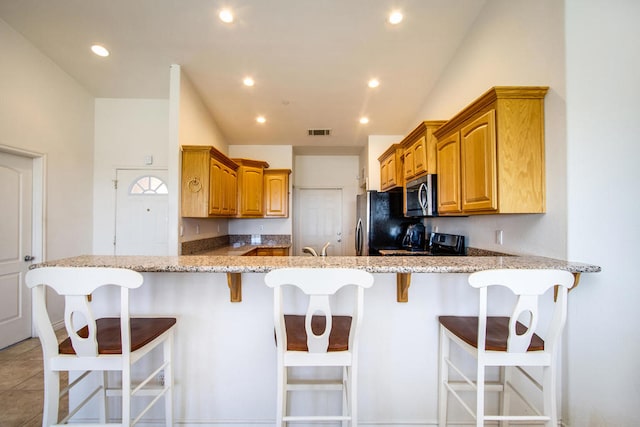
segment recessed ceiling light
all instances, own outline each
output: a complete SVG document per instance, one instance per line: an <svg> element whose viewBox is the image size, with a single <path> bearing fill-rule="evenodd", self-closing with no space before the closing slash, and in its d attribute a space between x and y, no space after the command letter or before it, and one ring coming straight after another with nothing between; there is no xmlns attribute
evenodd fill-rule
<svg viewBox="0 0 640 427"><path fill-rule="evenodd" d="M220 20L226 23L232 23L234 19L234 17L232 13L229 9L225 9L221 11L220 10L219 16Z"/></svg>
<svg viewBox="0 0 640 427"><path fill-rule="evenodd" d="M361 117L359 120L360 123L363 124L367 124L369 123L369 119L366 117Z"/></svg>
<svg viewBox="0 0 640 427"><path fill-rule="evenodd" d="M243 84L246 86L254 86L255 82L251 77L245 77L243 80Z"/></svg>
<svg viewBox="0 0 640 427"><path fill-rule="evenodd" d="M394 11L389 15L388 22L391 24L395 25L400 23L403 19L403 15L402 13L398 11Z"/></svg>
<svg viewBox="0 0 640 427"><path fill-rule="evenodd" d="M91 49L93 53L97 55L102 57L106 57L109 56L110 52L103 46L96 44L91 46Z"/></svg>
<svg viewBox="0 0 640 427"><path fill-rule="evenodd" d="M380 83L376 78L369 80L368 85L368 87L373 88L379 87Z"/></svg>
<svg viewBox="0 0 640 427"><path fill-rule="evenodd" d="M256 119L257 122L262 124L266 122L266 118L263 116L258 116Z"/></svg>

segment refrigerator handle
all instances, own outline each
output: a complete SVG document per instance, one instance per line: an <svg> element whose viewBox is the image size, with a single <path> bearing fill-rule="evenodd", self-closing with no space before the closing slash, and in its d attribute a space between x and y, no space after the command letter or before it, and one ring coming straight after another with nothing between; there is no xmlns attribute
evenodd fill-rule
<svg viewBox="0 0 640 427"><path fill-rule="evenodd" d="M362 220L359 218L357 223L355 235L355 245L356 255L360 256L361 254L362 256Z"/></svg>

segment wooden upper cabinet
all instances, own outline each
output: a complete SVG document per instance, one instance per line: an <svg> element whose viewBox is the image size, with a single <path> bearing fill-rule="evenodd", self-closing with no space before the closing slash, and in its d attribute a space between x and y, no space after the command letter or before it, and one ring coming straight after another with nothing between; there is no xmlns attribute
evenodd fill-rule
<svg viewBox="0 0 640 427"><path fill-rule="evenodd" d="M436 146L437 154L437 187L438 215L461 213L460 185L460 137L458 132L455 132L441 139Z"/></svg>
<svg viewBox="0 0 640 427"><path fill-rule="evenodd" d="M380 163L381 191L389 190L404 185L402 165L402 149L400 144L394 144L388 148L378 159Z"/></svg>
<svg viewBox="0 0 640 427"><path fill-rule="evenodd" d="M461 188L462 210L467 212L476 211L496 211L498 207L497 200L497 180L495 114L495 110L490 110L461 129L460 135L461 175Z"/></svg>
<svg viewBox="0 0 640 427"><path fill-rule="evenodd" d="M400 144L403 150L403 177L405 182L422 176L426 174L436 174L436 145L437 141L433 135L434 130L438 129L446 121L423 121L408 135L404 138Z"/></svg>
<svg viewBox="0 0 640 427"><path fill-rule="evenodd" d="M223 192L225 188L223 184L224 174L224 168L223 164L214 158L210 158L210 180L209 215L218 215L222 214L223 200L224 199Z"/></svg>
<svg viewBox="0 0 640 427"><path fill-rule="evenodd" d="M546 211L545 192L544 142L544 100L548 87L494 87L433 133L437 139L438 199L439 214L459 214L466 215L488 213L542 213ZM446 145L451 143L456 137L459 141L459 156L456 160L452 149L447 150ZM450 191L459 191L460 210L452 209L449 204L454 197ZM455 172L456 166L459 170L459 176Z"/></svg>
<svg viewBox="0 0 640 427"><path fill-rule="evenodd" d="M237 216L242 217L263 217L263 169L269 167L268 163L262 161L246 159L231 159L239 165L238 171L238 209Z"/></svg>
<svg viewBox="0 0 640 427"><path fill-rule="evenodd" d="M288 217L289 213L289 181L290 169L264 169L264 217Z"/></svg>
<svg viewBox="0 0 640 427"><path fill-rule="evenodd" d="M182 146L181 191L181 216L188 217L228 216L233 215L224 210L225 203L228 203L228 191L232 190L224 185L224 173L234 175L239 166L212 146ZM229 211L235 210L235 198L232 206L228 205Z"/></svg>

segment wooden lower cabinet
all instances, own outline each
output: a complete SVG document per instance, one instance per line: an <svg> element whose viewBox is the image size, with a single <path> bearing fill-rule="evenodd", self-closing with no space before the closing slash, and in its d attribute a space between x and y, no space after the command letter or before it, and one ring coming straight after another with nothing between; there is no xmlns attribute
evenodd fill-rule
<svg viewBox="0 0 640 427"><path fill-rule="evenodd" d="M542 213L546 211L545 190L544 143L544 100L548 87L494 87L479 98L433 133L437 139L438 211L440 215L464 215L501 213Z"/></svg>
<svg viewBox="0 0 640 427"><path fill-rule="evenodd" d="M289 248L270 248L263 247L257 248L252 250L243 256L289 256Z"/></svg>
<svg viewBox="0 0 640 427"><path fill-rule="evenodd" d="M289 254L289 248L257 248L257 256L288 256Z"/></svg>

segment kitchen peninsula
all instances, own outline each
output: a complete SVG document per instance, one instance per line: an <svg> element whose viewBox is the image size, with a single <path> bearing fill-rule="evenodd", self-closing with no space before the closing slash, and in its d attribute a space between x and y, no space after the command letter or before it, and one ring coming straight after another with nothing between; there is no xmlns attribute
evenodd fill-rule
<svg viewBox="0 0 640 427"><path fill-rule="evenodd" d="M469 273L484 269L507 268L555 268L570 271L576 275L601 271L599 266L535 256L472 256L477 253L469 250L469 257L395 257L227 256L213 255L155 256L80 256L47 262L32 266L101 267L123 267L142 272L145 279L143 286L132 291L130 304L133 315L170 315L178 318L175 348L175 416L177 425L272 425L275 414L276 358L273 331L273 293L264 283L264 273L274 269L290 267L347 267L361 269L374 273L374 286L365 292L365 310L360 348L360 385L359 406L362 423L397 425L397 420L411 420L415 424L428 425L435 420L436 403L433 397L437 389L437 316L441 314L475 313L477 309L477 293L466 282ZM117 309L108 301L117 301L116 289L100 290L94 294L98 315ZM404 304L395 303L398 280L411 276L411 298ZM229 277L242 280L243 293L242 303L229 303Z"/></svg>

